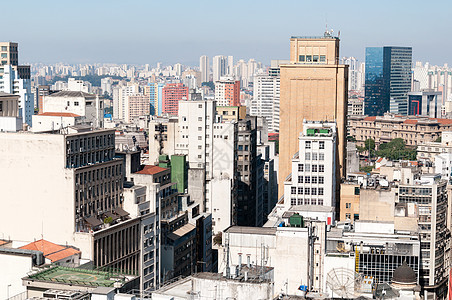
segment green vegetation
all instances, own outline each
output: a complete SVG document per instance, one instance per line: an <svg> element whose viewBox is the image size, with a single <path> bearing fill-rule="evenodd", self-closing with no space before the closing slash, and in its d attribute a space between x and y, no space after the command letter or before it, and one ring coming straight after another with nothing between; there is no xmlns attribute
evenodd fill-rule
<svg viewBox="0 0 452 300"><path fill-rule="evenodd" d="M416 160L417 152L415 149L407 148L404 140L400 138L396 138L391 141L392 142L381 144L377 152L377 156L384 157L391 160Z"/></svg>
<svg viewBox="0 0 452 300"><path fill-rule="evenodd" d="M367 139L365 142L365 143L364 147L358 146L357 147L358 152L361 153L365 152L369 153L370 150L370 156L375 156L375 141L372 139Z"/></svg>
<svg viewBox="0 0 452 300"><path fill-rule="evenodd" d="M434 142L441 142L442 140L441 136L440 135L437 139L436 138Z"/></svg>
<svg viewBox="0 0 452 300"><path fill-rule="evenodd" d="M216 234L213 239L214 245L221 245L222 243L222 232L220 232Z"/></svg>
<svg viewBox="0 0 452 300"><path fill-rule="evenodd" d="M355 137L353 136L348 136L346 137L347 141L352 142L356 142L357 141Z"/></svg>
<svg viewBox="0 0 452 300"><path fill-rule="evenodd" d="M112 217L107 217L103 220L105 224L109 224L110 223L113 221Z"/></svg>
<svg viewBox="0 0 452 300"><path fill-rule="evenodd" d="M371 166L364 166L360 167L360 171L363 172L369 173L374 169L374 165L369 165Z"/></svg>

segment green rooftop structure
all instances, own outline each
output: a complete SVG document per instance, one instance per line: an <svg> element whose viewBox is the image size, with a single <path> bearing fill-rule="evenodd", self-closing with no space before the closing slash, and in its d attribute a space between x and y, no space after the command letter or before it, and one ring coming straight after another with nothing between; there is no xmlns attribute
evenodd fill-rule
<svg viewBox="0 0 452 300"><path fill-rule="evenodd" d="M291 227L304 227L304 221L303 216L299 215L298 213L294 213L293 215L289 217L289 223Z"/></svg>
<svg viewBox="0 0 452 300"><path fill-rule="evenodd" d="M188 173L186 160L186 156L184 155L172 155L171 158L171 181L177 183L177 188L179 193L184 193L188 186Z"/></svg>
<svg viewBox="0 0 452 300"><path fill-rule="evenodd" d="M123 274L113 273L103 271L72 268L56 266L38 272L30 275L24 279L28 280L57 283L64 284L68 284L73 286L96 287L115 287L119 284L120 286L128 282L130 278Z"/></svg>

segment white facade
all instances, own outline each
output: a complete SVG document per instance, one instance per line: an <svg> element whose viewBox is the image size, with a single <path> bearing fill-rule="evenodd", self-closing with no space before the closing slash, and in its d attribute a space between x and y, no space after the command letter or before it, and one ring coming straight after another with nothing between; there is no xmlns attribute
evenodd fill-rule
<svg viewBox="0 0 452 300"><path fill-rule="evenodd" d="M57 114L59 113L51 114L44 114L46 113L38 115L33 115L33 123L32 132L38 133L39 132L44 132L58 130L81 123L81 117L77 115L73 114L66 113L68 114Z"/></svg>
<svg viewBox="0 0 452 300"><path fill-rule="evenodd" d="M126 86L120 87L116 87L113 91L113 118L119 120L124 120L126 115L126 101L127 101L126 97L128 96L135 95L139 93L139 88L137 84L131 84Z"/></svg>
<svg viewBox="0 0 452 300"><path fill-rule="evenodd" d="M62 91L44 97L42 112L45 113L71 113L83 117L82 120L86 123L88 123L97 128L103 127L104 106L104 102L98 95L92 94L88 94L84 92L70 91Z"/></svg>
<svg viewBox="0 0 452 300"><path fill-rule="evenodd" d="M74 78L69 78L68 81L67 90L70 91L79 91L87 93L90 93L91 91L90 83L89 82L85 82L82 80L77 80Z"/></svg>
<svg viewBox="0 0 452 300"><path fill-rule="evenodd" d="M34 97L35 95L31 93L31 79L21 79L17 71L10 65L5 65L1 67L4 68L4 72L2 78L0 78L0 92L19 95L19 117L22 118L22 122L32 126L32 116L34 113Z"/></svg>
<svg viewBox="0 0 452 300"><path fill-rule="evenodd" d="M112 78L108 77L109 78L102 78L101 81L101 87L103 95L105 93L112 95Z"/></svg>
<svg viewBox="0 0 452 300"><path fill-rule="evenodd" d="M271 76L264 74L258 74L254 76L254 88L253 99L251 102L250 114L253 116L263 117L267 120L269 132L279 132L280 108L280 76Z"/></svg>
<svg viewBox="0 0 452 300"><path fill-rule="evenodd" d="M303 126L303 132L299 138L299 152L295 154L292 160L292 171L291 176L284 183L284 205L287 210L292 206L303 205L336 207L336 141L336 123L328 123L304 121Z"/></svg>
<svg viewBox="0 0 452 300"><path fill-rule="evenodd" d="M229 75L229 70L232 69L232 56L226 57L228 56L219 55L213 57L212 65L213 81L214 82L219 81L222 76Z"/></svg>
<svg viewBox="0 0 452 300"><path fill-rule="evenodd" d="M343 57L342 60L341 64L344 64L349 66L349 72L348 89L349 91L354 90L359 90L358 81L359 73L358 60L354 57Z"/></svg>

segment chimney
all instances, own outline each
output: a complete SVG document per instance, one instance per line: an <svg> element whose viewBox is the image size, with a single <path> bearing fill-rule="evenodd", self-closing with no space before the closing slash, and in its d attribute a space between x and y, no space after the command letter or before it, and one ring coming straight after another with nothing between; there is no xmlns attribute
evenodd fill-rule
<svg viewBox="0 0 452 300"><path fill-rule="evenodd" d="M247 254L247 267L250 268L251 268L250 254Z"/></svg>

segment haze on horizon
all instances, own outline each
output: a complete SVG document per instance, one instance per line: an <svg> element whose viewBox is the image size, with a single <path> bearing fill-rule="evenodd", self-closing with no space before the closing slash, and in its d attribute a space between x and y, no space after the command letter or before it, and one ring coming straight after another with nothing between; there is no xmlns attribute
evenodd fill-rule
<svg viewBox="0 0 452 300"><path fill-rule="evenodd" d="M366 46L413 46L413 61L421 61L441 65L452 62L448 51L452 46L452 41L449 37L450 22L448 14L452 8L452 2L444 0L436 1L431 6L420 0L377 1L300 1L295 0L273 1L268 0L243 2L235 0L224 2L202 0L198 1L121 1L117 0L41 1L24 0L19 3L11 1L3 3L3 24L10 25L0 33L1 41L14 41L19 43L19 59L21 63L100 63L155 64L159 62L166 64L182 63L188 65L198 65L200 55L234 55L234 60L254 58L266 64L272 59L284 59L289 57L289 37L295 35L323 35L326 24L337 34L340 30L341 46L341 56L354 56L363 61Z"/></svg>

